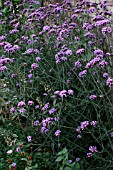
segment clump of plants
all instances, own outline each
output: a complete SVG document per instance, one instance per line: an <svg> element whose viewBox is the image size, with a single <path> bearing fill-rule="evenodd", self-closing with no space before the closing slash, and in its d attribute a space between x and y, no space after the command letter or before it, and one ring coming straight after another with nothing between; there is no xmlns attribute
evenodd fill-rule
<svg viewBox="0 0 113 170"><path fill-rule="evenodd" d="M0 170L40 170L44 169L51 170L93 170L97 169L102 170L111 170L113 167L113 117L113 63L112 18L112 14L107 5L107 2L104 0L100 3L96 3L83 0L78 0L73 4L71 0L64 0L58 3L44 5L43 1L31 0L15 1L7 0L1 2L0 19L0 126Z"/></svg>

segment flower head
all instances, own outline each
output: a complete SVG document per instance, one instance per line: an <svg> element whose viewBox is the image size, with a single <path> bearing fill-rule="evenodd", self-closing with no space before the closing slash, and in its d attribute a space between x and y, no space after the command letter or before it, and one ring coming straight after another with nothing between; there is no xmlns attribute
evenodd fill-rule
<svg viewBox="0 0 113 170"><path fill-rule="evenodd" d="M89 121L83 121L85 122L81 122L81 124L80 128L83 130L89 125Z"/></svg>
<svg viewBox="0 0 113 170"><path fill-rule="evenodd" d="M15 108L13 107L11 109L10 107L10 112L12 115L15 111Z"/></svg>
<svg viewBox="0 0 113 170"><path fill-rule="evenodd" d="M95 146L90 146L89 149L91 152L97 152L97 147Z"/></svg>
<svg viewBox="0 0 113 170"><path fill-rule="evenodd" d="M18 103L18 107L22 107L25 106L25 102L21 101Z"/></svg>
<svg viewBox="0 0 113 170"><path fill-rule="evenodd" d="M74 91L70 89L70 91L69 89L67 93L70 95L73 95Z"/></svg>
<svg viewBox="0 0 113 170"><path fill-rule="evenodd" d="M53 114L56 110L57 109L53 108L49 110L49 114Z"/></svg>
<svg viewBox="0 0 113 170"><path fill-rule="evenodd" d="M34 102L32 101L28 101L28 105L30 105L30 106L34 104Z"/></svg>
<svg viewBox="0 0 113 170"><path fill-rule="evenodd" d="M99 123L96 121L91 121L90 124L91 126L96 127L96 125Z"/></svg>
<svg viewBox="0 0 113 170"><path fill-rule="evenodd" d="M76 51L76 55L81 54L84 52L84 48L83 48L81 49L80 49Z"/></svg>
<svg viewBox="0 0 113 170"><path fill-rule="evenodd" d="M36 126L40 123L39 122L37 119L34 123L34 126Z"/></svg>
<svg viewBox="0 0 113 170"><path fill-rule="evenodd" d="M79 156L77 159L76 157L76 162L80 161L80 160Z"/></svg>
<svg viewBox="0 0 113 170"><path fill-rule="evenodd" d="M29 142L31 142L31 136L27 136L28 143Z"/></svg>
<svg viewBox="0 0 113 170"><path fill-rule="evenodd" d="M34 70L38 68L38 64L37 63L33 63L31 66L31 69Z"/></svg>
<svg viewBox="0 0 113 170"><path fill-rule="evenodd" d="M59 136L61 132L62 131L58 130L55 132L55 136Z"/></svg>
<svg viewBox="0 0 113 170"><path fill-rule="evenodd" d="M78 74L79 77L83 77L87 74L87 70L84 70Z"/></svg>
<svg viewBox="0 0 113 170"><path fill-rule="evenodd" d="M15 167L16 165L16 163L12 163L12 165L10 166Z"/></svg>
<svg viewBox="0 0 113 170"><path fill-rule="evenodd" d="M17 147L16 150L16 152L20 152L20 147Z"/></svg>
<svg viewBox="0 0 113 170"><path fill-rule="evenodd" d="M90 152L88 153L87 154L88 159L89 158L92 157L92 153Z"/></svg>
<svg viewBox="0 0 113 170"><path fill-rule="evenodd" d="M113 132L111 132L110 136L113 137Z"/></svg>
<svg viewBox="0 0 113 170"><path fill-rule="evenodd" d="M97 98L97 96L95 95L90 95L89 98L91 100L93 100Z"/></svg>
<svg viewBox="0 0 113 170"><path fill-rule="evenodd" d="M18 111L21 113L25 113L26 111L26 109L22 108Z"/></svg>
<svg viewBox="0 0 113 170"><path fill-rule="evenodd" d="M110 87L113 85L113 78L111 77L109 77L106 82L106 85Z"/></svg>
<svg viewBox="0 0 113 170"><path fill-rule="evenodd" d="M13 153L13 149L12 151L11 149L7 151L7 154L12 154Z"/></svg>

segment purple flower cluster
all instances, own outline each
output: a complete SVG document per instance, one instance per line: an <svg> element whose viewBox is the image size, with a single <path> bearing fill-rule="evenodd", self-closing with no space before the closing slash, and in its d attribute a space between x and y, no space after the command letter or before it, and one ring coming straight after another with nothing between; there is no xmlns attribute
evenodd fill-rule
<svg viewBox="0 0 113 170"><path fill-rule="evenodd" d="M13 29L14 30L10 30L9 33L10 35L11 33L11 35L19 32L19 30Z"/></svg>
<svg viewBox="0 0 113 170"><path fill-rule="evenodd" d="M47 103L42 107L42 111L46 111L49 107L49 102Z"/></svg>
<svg viewBox="0 0 113 170"><path fill-rule="evenodd" d="M62 131L58 130L55 132L55 136L59 136L61 132Z"/></svg>
<svg viewBox="0 0 113 170"><path fill-rule="evenodd" d="M50 115L55 113L53 112L56 112L56 109L54 108L50 109L49 112Z"/></svg>
<svg viewBox="0 0 113 170"><path fill-rule="evenodd" d="M28 143L29 142L31 142L31 136L27 136Z"/></svg>
<svg viewBox="0 0 113 170"><path fill-rule="evenodd" d="M76 52L76 55L84 53L84 48L80 49L79 48Z"/></svg>
<svg viewBox="0 0 113 170"><path fill-rule="evenodd" d="M10 43L6 42L5 43L4 48L5 52L13 53L18 51L19 49L20 51L20 47L17 45L15 44L13 47Z"/></svg>
<svg viewBox="0 0 113 170"><path fill-rule="evenodd" d="M7 64L11 62L12 60L9 58L1 57L0 60L0 72L5 72L3 71L7 70L7 66L4 64Z"/></svg>
<svg viewBox="0 0 113 170"><path fill-rule="evenodd" d="M42 120L41 133L44 134L48 132L49 132L49 130L54 121L58 121L54 118L49 117L47 118Z"/></svg>
<svg viewBox="0 0 113 170"><path fill-rule="evenodd" d="M74 67L77 68L81 67L82 65L80 61L76 61L74 64Z"/></svg>
<svg viewBox="0 0 113 170"><path fill-rule="evenodd" d="M66 97L67 97L67 93L69 95L73 95L74 91L70 89L71 90L65 90L59 91L55 91L54 94L60 96L61 98Z"/></svg>
<svg viewBox="0 0 113 170"><path fill-rule="evenodd" d="M22 107L26 105L25 102L21 101L20 101L17 106L20 107Z"/></svg>
<svg viewBox="0 0 113 170"><path fill-rule="evenodd" d="M67 57L72 55L72 50L68 49L66 46L62 46L62 48L55 56L56 64L60 63L60 61L67 61Z"/></svg>
<svg viewBox="0 0 113 170"><path fill-rule="evenodd" d="M106 19L98 21L95 23L96 28L97 27L100 27L111 23L110 20Z"/></svg>
<svg viewBox="0 0 113 170"><path fill-rule="evenodd" d="M112 77L108 77L108 79L106 81L106 85L110 87L113 85L113 78Z"/></svg>
<svg viewBox="0 0 113 170"><path fill-rule="evenodd" d="M84 78L87 73L87 70L82 70L84 71L79 72L78 76Z"/></svg>
<svg viewBox="0 0 113 170"><path fill-rule="evenodd" d="M107 26L109 27L103 27L102 30L102 34L105 35L108 33L111 33L112 31L111 27Z"/></svg>
<svg viewBox="0 0 113 170"><path fill-rule="evenodd" d="M30 136L28 132L26 138L28 143L32 142L33 146L35 142L37 143L46 139L44 148L44 152L50 152L46 147L51 148L50 143L55 145L56 153L61 141L61 147L66 145L67 140L66 138L72 139L75 134L72 126L78 122L81 124L76 128L77 135L76 142L72 141L71 142L69 148L74 148L73 146L79 141L80 147L76 148L76 153L81 151L77 148L85 148L82 139L85 133L89 135L84 144L88 144L89 150L87 154L88 158L92 157L98 151L96 146L89 146L94 144L89 143L90 134L95 137L97 141L104 139L104 134L102 138L98 137L98 129L100 122L95 120L97 116L97 112L104 112L104 102L107 101L106 104L109 109L107 111L111 110L109 102L110 100L108 91L110 91L113 84L112 72L112 59L113 53L112 40L112 30L111 13L107 8L107 1L105 0L99 3L90 2L87 0L77 0L75 3L70 0L63 0L53 4L45 5L42 7L38 7L42 4L35 0L24 0L18 5L15 3L17 7L17 11L15 11L13 1L7 0L4 3L4 9L8 10L0 12L0 26L1 30L0 41L0 51L2 56L0 58L0 71L1 85L3 96L2 108L3 116L11 122L10 127L13 126L13 121L20 121L19 123L23 129L23 122L25 119L25 130L30 128ZM16 148L17 156L21 151L21 147ZM10 168L15 169L16 163L12 163ZM111 137L113 137L113 133L111 129L109 130ZM6 154L12 154L13 150L9 150ZM75 161L80 161L79 154ZM110 114L109 113L104 119L101 115L102 120L106 119ZM70 157L69 164L73 162ZM23 141L25 139L20 135L23 139L18 139ZM82 121L84 116L86 121ZM19 119L15 119L16 115ZM93 131L97 130L97 134ZM36 137L38 133L38 138Z"/></svg>
<svg viewBox="0 0 113 170"><path fill-rule="evenodd" d="M89 152L90 151L92 152L87 153L87 157L89 158L93 156L93 153L98 152L97 149L97 147L95 146L90 146L89 148Z"/></svg>
<svg viewBox="0 0 113 170"><path fill-rule="evenodd" d="M95 95L90 95L89 98L91 100L93 100L97 98L97 96Z"/></svg>
<svg viewBox="0 0 113 170"><path fill-rule="evenodd" d="M80 125L79 127L78 125L78 129L77 127L76 132L80 133L84 130L90 125L94 127L97 127L95 126L99 123L97 121L93 121L89 122L90 121L83 121L85 122L81 122Z"/></svg>
<svg viewBox="0 0 113 170"><path fill-rule="evenodd" d="M30 48L31 49L27 49L26 53L30 55L30 54L34 53L35 54L39 54L39 50L38 49L34 49Z"/></svg>
<svg viewBox="0 0 113 170"><path fill-rule="evenodd" d="M94 152L92 153L97 152L97 147L95 146L90 146L89 149L89 151Z"/></svg>
<svg viewBox="0 0 113 170"><path fill-rule="evenodd" d="M101 58L102 57L98 56L88 62L85 67L85 68L89 68L94 66L95 65L99 63L100 60L101 62Z"/></svg>

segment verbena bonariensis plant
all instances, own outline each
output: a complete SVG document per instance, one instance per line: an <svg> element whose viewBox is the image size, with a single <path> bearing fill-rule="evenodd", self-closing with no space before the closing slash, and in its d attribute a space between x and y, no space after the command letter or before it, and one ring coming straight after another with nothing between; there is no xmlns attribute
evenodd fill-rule
<svg viewBox="0 0 113 170"><path fill-rule="evenodd" d="M41 2L35 0L13 1L8 0L4 1L3 8L0 13L0 102L1 106L0 111L0 168L10 170L24 170L35 169L39 170L46 169L70 170L81 169L79 170L107 169L111 170L113 167L112 159L113 153L113 99L112 95L113 75L113 63L112 24L112 14L107 7L106 0L99 3L93 3L85 0L77 1L73 5L71 1L65 0L60 3L52 4L41 7Z"/></svg>

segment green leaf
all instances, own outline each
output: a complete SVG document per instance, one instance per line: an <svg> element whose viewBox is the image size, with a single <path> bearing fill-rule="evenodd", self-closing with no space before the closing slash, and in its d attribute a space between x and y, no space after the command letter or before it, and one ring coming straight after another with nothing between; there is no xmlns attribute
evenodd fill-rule
<svg viewBox="0 0 113 170"><path fill-rule="evenodd" d="M32 167L26 167L25 170L32 170Z"/></svg>
<svg viewBox="0 0 113 170"><path fill-rule="evenodd" d="M61 166L59 170L63 170L63 166L62 168Z"/></svg>
<svg viewBox="0 0 113 170"><path fill-rule="evenodd" d="M89 62L91 60L92 56L92 54L87 54L86 58Z"/></svg>
<svg viewBox="0 0 113 170"><path fill-rule="evenodd" d="M37 164L33 166L31 167L33 168L38 168L38 164Z"/></svg>
<svg viewBox="0 0 113 170"><path fill-rule="evenodd" d="M9 170L11 167L11 165L9 165Z"/></svg>
<svg viewBox="0 0 113 170"><path fill-rule="evenodd" d="M62 151L60 151L60 153L59 151L57 155L59 155L57 156L62 155Z"/></svg>
<svg viewBox="0 0 113 170"><path fill-rule="evenodd" d="M71 170L73 169L69 167L65 167L64 170Z"/></svg>
<svg viewBox="0 0 113 170"><path fill-rule="evenodd" d="M64 148L62 152L64 154L66 154L68 150L65 148Z"/></svg>
<svg viewBox="0 0 113 170"><path fill-rule="evenodd" d="M18 0L14 0L15 3L20 3L22 1Z"/></svg>
<svg viewBox="0 0 113 170"><path fill-rule="evenodd" d="M20 159L27 162L28 160L26 158L22 158Z"/></svg>
<svg viewBox="0 0 113 170"><path fill-rule="evenodd" d="M7 10L7 8L4 8L2 12L4 14L6 14Z"/></svg>
<svg viewBox="0 0 113 170"><path fill-rule="evenodd" d="M56 162L60 162L64 157L65 156L59 156L58 158L57 156Z"/></svg>
<svg viewBox="0 0 113 170"><path fill-rule="evenodd" d="M12 134L13 137L17 138L18 136L16 134Z"/></svg>
<svg viewBox="0 0 113 170"><path fill-rule="evenodd" d="M53 102L53 106L57 105L56 104L57 99L55 98Z"/></svg>
<svg viewBox="0 0 113 170"><path fill-rule="evenodd" d="M75 167L76 165L76 163L74 161L71 165L70 163L71 167Z"/></svg>
<svg viewBox="0 0 113 170"><path fill-rule="evenodd" d="M65 148L64 149L57 154L57 155L61 155L67 153L68 150Z"/></svg>
<svg viewBox="0 0 113 170"><path fill-rule="evenodd" d="M76 170L79 170L80 168L80 164L78 162L76 165Z"/></svg>

